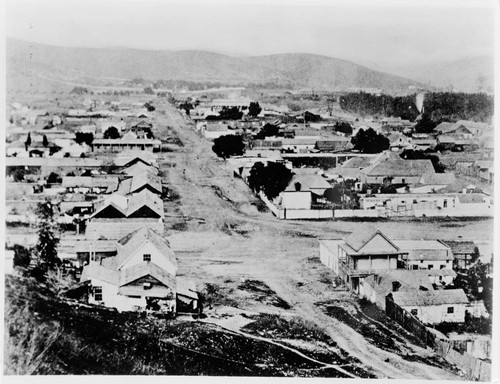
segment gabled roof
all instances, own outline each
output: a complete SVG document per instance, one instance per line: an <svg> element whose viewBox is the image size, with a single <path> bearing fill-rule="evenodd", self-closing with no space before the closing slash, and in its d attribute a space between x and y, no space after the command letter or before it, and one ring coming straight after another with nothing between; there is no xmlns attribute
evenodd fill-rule
<svg viewBox="0 0 500 384"><path fill-rule="evenodd" d="M295 183L299 182L301 186L300 191L317 191L323 189L327 189L332 186L326 181L326 179L319 175L315 174L300 174L298 175L294 175L291 181L285 190L287 192L296 191L295 187Z"/></svg>
<svg viewBox="0 0 500 384"><path fill-rule="evenodd" d="M129 234L118 241L118 253L116 257L112 258L114 260L103 260L103 265L107 264L118 270L138 248L148 241L152 243L160 252L165 257L175 266L177 267L177 263L175 255L171 249L168 241L147 226L144 226Z"/></svg>
<svg viewBox="0 0 500 384"><path fill-rule="evenodd" d="M471 254L475 252L476 244L472 241L456 241L444 240L443 242L447 244L451 249L454 254Z"/></svg>
<svg viewBox="0 0 500 384"><path fill-rule="evenodd" d="M449 247L437 240L394 240L394 244L403 251L408 253L408 260L415 261L415 260L440 261L453 260L452 252L447 252Z"/></svg>
<svg viewBox="0 0 500 384"><path fill-rule="evenodd" d="M417 306L415 307L424 306L442 305L461 304L465 304L470 303L462 289L453 289L451 290L439 290L399 292L391 292L392 296L395 303L401 306Z"/></svg>
<svg viewBox="0 0 500 384"><path fill-rule="evenodd" d="M164 211L163 206L163 202L159 196L146 189L145 189L137 193L133 194L130 198L128 202L127 217L132 215L140 209L144 207L148 208L155 216L159 218L163 217Z"/></svg>
<svg viewBox="0 0 500 384"><path fill-rule="evenodd" d="M120 287L131 283L141 278L146 276L150 276L154 278L166 286L170 287L175 289L176 285L176 281L175 277L164 270L155 264L151 262L143 262L138 264L122 270L120 271L119 285Z"/></svg>
<svg viewBox="0 0 500 384"><path fill-rule="evenodd" d="M429 274L430 270L418 270L396 269L394 270L383 270L379 271L375 274L369 276L364 279L373 289L383 297L385 296L393 291L393 282L399 283L398 292L405 291L415 291L420 289L420 286L432 291L434 289L429 278Z"/></svg>
<svg viewBox="0 0 500 384"><path fill-rule="evenodd" d="M147 172L140 173L131 178L132 180L129 193L133 193L137 191L144 186L149 186L155 191L160 194L162 193L162 188L160 179L154 172L150 171L145 171Z"/></svg>
<svg viewBox="0 0 500 384"><path fill-rule="evenodd" d="M351 248L355 251L358 252L372 239L378 234L379 234L390 244L398 251L398 247L387 238L382 232L367 224L362 224L345 239L345 243Z"/></svg>
<svg viewBox="0 0 500 384"><path fill-rule="evenodd" d="M435 171L431 160L427 159L423 160L407 160L399 158L389 157L391 158L383 158L362 170L362 172L367 176L387 176L391 177L400 176L420 176L427 174L434 173Z"/></svg>
<svg viewBox="0 0 500 384"><path fill-rule="evenodd" d="M369 166L372 159L368 157L353 157L342 164L341 168L355 168L359 169L364 168Z"/></svg>
<svg viewBox="0 0 500 384"><path fill-rule="evenodd" d="M98 279L114 285L118 285L120 279L120 275L118 271L96 263L91 263L85 266L84 266L80 280L82 282L90 280L92 278Z"/></svg>
<svg viewBox="0 0 500 384"><path fill-rule="evenodd" d="M133 164L125 168L122 172L130 176L134 176L140 173L147 171L154 173L156 175L158 175L158 169L154 167L149 165L142 161L138 161Z"/></svg>

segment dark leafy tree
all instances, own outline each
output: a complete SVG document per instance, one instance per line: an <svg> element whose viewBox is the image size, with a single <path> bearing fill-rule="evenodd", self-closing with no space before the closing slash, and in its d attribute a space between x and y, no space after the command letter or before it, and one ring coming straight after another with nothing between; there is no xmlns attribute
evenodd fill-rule
<svg viewBox="0 0 500 384"><path fill-rule="evenodd" d="M334 131L342 133L348 135L352 135L353 129L351 125L347 122L342 121L340 122L336 122L335 126L334 127Z"/></svg>
<svg viewBox="0 0 500 384"><path fill-rule="evenodd" d="M256 117L261 113L262 109L259 104L258 102L252 102L249 104L249 108L248 115L252 117Z"/></svg>
<svg viewBox="0 0 500 384"><path fill-rule="evenodd" d="M13 179L16 182L20 182L24 180L24 175L25 177L26 171L23 169L17 169L12 173Z"/></svg>
<svg viewBox="0 0 500 384"><path fill-rule="evenodd" d="M62 178L57 173L51 172L53 173L50 173L47 179L47 183L52 184L58 184L62 182Z"/></svg>
<svg viewBox="0 0 500 384"><path fill-rule="evenodd" d="M279 195L283 191L284 191L290 182L293 176L293 172L281 163L270 162L266 165L260 162L255 163L250 172L248 179L249 187L256 193L262 191L268 199L273 199Z"/></svg>
<svg viewBox="0 0 500 384"><path fill-rule="evenodd" d="M364 153L379 153L383 151L388 149L390 145L389 139L382 135L375 132L371 127L366 130L360 129L356 135L352 137L351 142L354 146L354 149Z"/></svg>
<svg viewBox="0 0 500 384"><path fill-rule="evenodd" d="M90 132L76 132L75 137L75 139L76 143L80 144L84 143L91 147L93 150L93 145L94 135Z"/></svg>
<svg viewBox="0 0 500 384"><path fill-rule="evenodd" d="M220 119L225 120L238 120L242 118L243 114L237 107L227 108L228 107L223 107L221 111L219 113Z"/></svg>
<svg viewBox="0 0 500 384"><path fill-rule="evenodd" d="M333 203L340 204L342 201L342 192L339 186L335 185L334 187L326 189L324 192L323 196L329 201Z"/></svg>
<svg viewBox="0 0 500 384"><path fill-rule="evenodd" d="M224 135L214 140L214 144L211 149L220 157L225 159L231 156L243 155L245 147L242 137L238 135Z"/></svg>
<svg viewBox="0 0 500 384"><path fill-rule="evenodd" d="M120 133L116 127L112 126L111 125L104 133L103 138L106 139L116 139L120 138Z"/></svg>
<svg viewBox="0 0 500 384"><path fill-rule="evenodd" d="M278 136L279 132L279 127L275 125L267 123L261 128L261 129L255 136L256 139L264 139L267 137Z"/></svg>
<svg viewBox="0 0 500 384"><path fill-rule="evenodd" d="M88 93L88 89L84 87L79 86L75 86L70 93L80 95L86 94Z"/></svg>
<svg viewBox="0 0 500 384"><path fill-rule="evenodd" d="M145 93L143 94L153 95L155 93L153 89L150 87L145 87L143 91Z"/></svg>
<svg viewBox="0 0 500 384"><path fill-rule="evenodd" d="M471 299L475 300L483 300L486 308L490 314L492 310L493 290L493 280L490 274L491 264L487 264L477 261L475 265L474 265L468 270L466 275L458 274L454 281L454 286L457 288L462 288Z"/></svg>
<svg viewBox="0 0 500 384"><path fill-rule="evenodd" d="M156 111L154 110L157 109L153 106L151 102L146 102L144 105L145 108L150 112Z"/></svg>
<svg viewBox="0 0 500 384"><path fill-rule="evenodd" d="M54 217L55 215L55 206L49 200L38 204L36 211L38 218L38 240L35 246L34 253L36 264L36 275L39 277L43 277L46 272L55 268L60 265L60 261L57 250L59 239L55 232L57 229L57 224Z"/></svg>
<svg viewBox="0 0 500 384"><path fill-rule="evenodd" d="M307 110L304 114L304 121L307 122L317 122L321 120L321 116L319 115L314 114L308 111Z"/></svg>
<svg viewBox="0 0 500 384"><path fill-rule="evenodd" d="M14 261L13 259L14 266L25 268L28 267L31 261L31 251L22 245L16 244L13 246L14 256Z"/></svg>
<svg viewBox="0 0 500 384"><path fill-rule="evenodd" d="M27 138L25 142L25 147L26 151L27 151L32 142L31 136L29 132Z"/></svg>
<svg viewBox="0 0 500 384"><path fill-rule="evenodd" d="M424 113L421 118L417 123L414 128L415 133L432 133L437 125L436 122L433 121L428 114Z"/></svg>

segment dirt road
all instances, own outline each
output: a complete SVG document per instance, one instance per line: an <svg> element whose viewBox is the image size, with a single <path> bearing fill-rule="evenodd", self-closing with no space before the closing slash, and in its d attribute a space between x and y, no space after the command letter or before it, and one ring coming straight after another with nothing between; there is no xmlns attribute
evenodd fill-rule
<svg viewBox="0 0 500 384"><path fill-rule="evenodd" d="M184 145L179 150L162 153L159 162L166 184L173 187L179 196L178 200L166 204L166 233L179 260L180 273L193 279L201 286L207 282L221 284L230 297L249 310L294 314L315 323L326 331L340 347L359 360L381 378L430 379L455 380L459 377L446 370L426 364L404 360L401 356L381 349L367 341L364 337L345 324L324 314L315 303L335 299L349 300L348 293L334 288L323 278L331 273L319 263L319 253L318 238L340 238L352 232L359 224L355 222L317 222L279 221L270 212L259 212L257 200L242 181L232 177L232 171L227 163L216 158L211 149L211 144L196 133L190 120L183 117L172 107L166 105L166 114L158 114L156 118L156 136L163 139L174 136L179 138ZM382 230L401 238L455 238L457 230L471 238L489 240L490 221L477 221L470 223L458 223L454 228L438 223L412 222L382 222L373 224ZM242 279L255 279L264 282L293 308L289 310L268 307L248 299L235 289ZM411 351L424 357L432 355L431 351L410 344Z"/></svg>

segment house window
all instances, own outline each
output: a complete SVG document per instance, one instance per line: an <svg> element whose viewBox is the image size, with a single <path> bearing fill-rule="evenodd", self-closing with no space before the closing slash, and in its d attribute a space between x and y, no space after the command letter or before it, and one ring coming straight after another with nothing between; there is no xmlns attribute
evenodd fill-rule
<svg viewBox="0 0 500 384"><path fill-rule="evenodd" d="M413 204L417 204L417 199L413 199Z"/></svg>
<svg viewBox="0 0 500 384"><path fill-rule="evenodd" d="M433 264L429 264L428 267L429 270L432 270L433 268Z"/></svg>
<svg viewBox="0 0 500 384"><path fill-rule="evenodd" d="M102 287L100 286L94 286L94 300L97 301L101 301L103 300L102 293Z"/></svg>
<svg viewBox="0 0 500 384"><path fill-rule="evenodd" d="M411 314L415 316L419 315L418 314L418 309L411 309Z"/></svg>
<svg viewBox="0 0 500 384"><path fill-rule="evenodd" d="M416 264L412 265L413 269L414 270L418 270L419 269L418 265L414 265Z"/></svg>
<svg viewBox="0 0 500 384"><path fill-rule="evenodd" d="M440 265L440 269L445 269L446 267L446 265Z"/></svg>
<svg viewBox="0 0 500 384"><path fill-rule="evenodd" d="M402 182L402 184L405 184L405 179L403 177Z"/></svg>
<svg viewBox="0 0 500 384"><path fill-rule="evenodd" d="M448 207L447 206L447 200L444 200L443 205L444 208Z"/></svg>
<svg viewBox="0 0 500 384"><path fill-rule="evenodd" d="M152 261L151 260L151 254L143 254L143 261L148 262Z"/></svg>
<svg viewBox="0 0 500 384"><path fill-rule="evenodd" d="M447 313L449 314L453 314L454 312L454 307L448 307L447 309Z"/></svg>

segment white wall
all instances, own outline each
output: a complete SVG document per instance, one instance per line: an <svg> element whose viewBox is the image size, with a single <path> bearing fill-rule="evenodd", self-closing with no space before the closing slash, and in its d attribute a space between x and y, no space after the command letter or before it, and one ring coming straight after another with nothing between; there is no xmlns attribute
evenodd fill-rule
<svg viewBox="0 0 500 384"><path fill-rule="evenodd" d="M437 305L416 307L414 306L403 306L402 308L406 310L411 313L412 308L418 310L416 317L420 319L423 323L430 324L438 324L444 322L464 322L465 318L465 304L447 304L443 305ZM454 313L450 314L447 313L447 307L454 307Z"/></svg>
<svg viewBox="0 0 500 384"><path fill-rule="evenodd" d="M91 278L91 286L98 286L102 287L102 302L96 302L93 294L89 294L89 304L102 304L107 307L114 308L120 311L129 311L134 310L134 306L139 306L145 308L146 304L146 301L144 297L138 298L132 298L127 296L123 296L118 294L118 286L111 284L95 278Z"/></svg>
<svg viewBox="0 0 500 384"><path fill-rule="evenodd" d="M312 201L312 193L309 191L294 191L290 192L286 191L282 193L282 201L281 206L285 209L310 209Z"/></svg>

